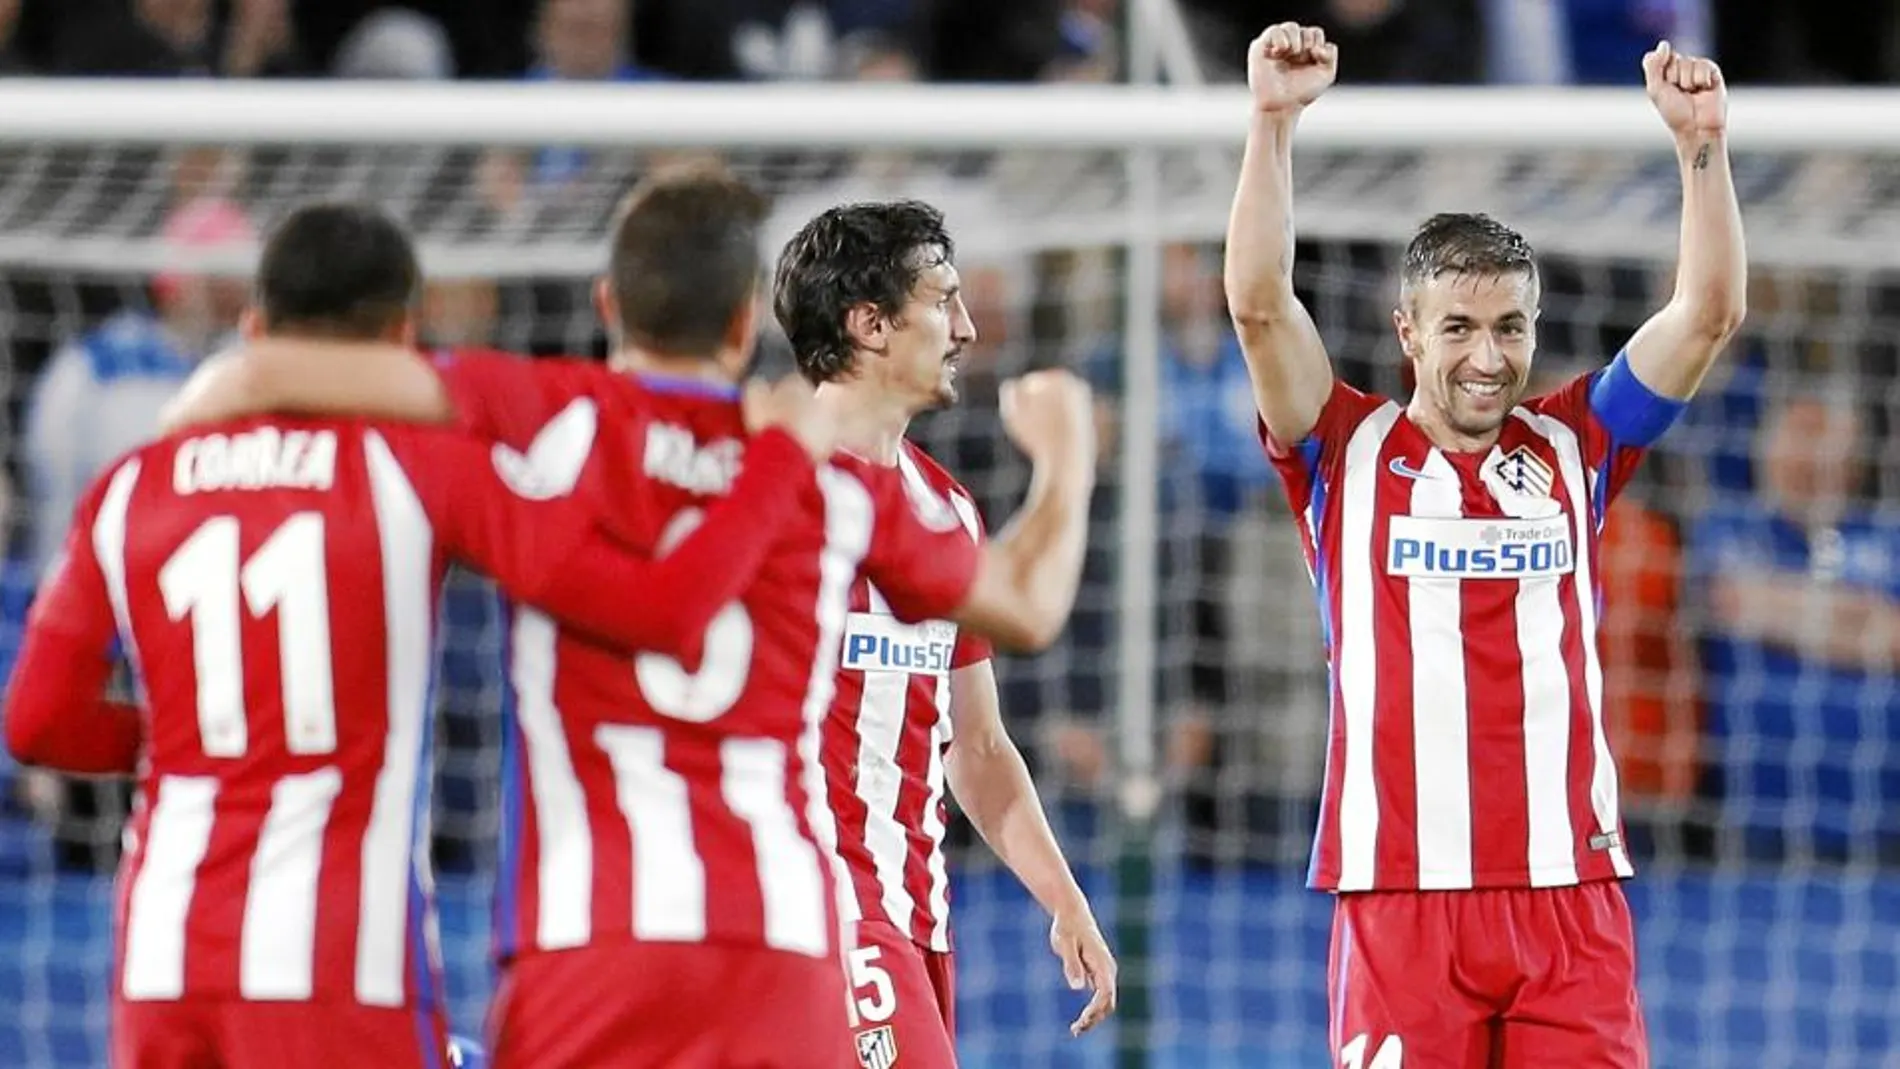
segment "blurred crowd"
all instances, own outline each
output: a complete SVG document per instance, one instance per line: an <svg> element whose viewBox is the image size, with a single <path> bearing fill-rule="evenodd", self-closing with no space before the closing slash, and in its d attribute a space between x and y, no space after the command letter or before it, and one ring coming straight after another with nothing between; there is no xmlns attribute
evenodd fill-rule
<svg viewBox="0 0 1900 1069"><path fill-rule="evenodd" d="M928 81L1019 81L1073 77L1114 77L1126 0L403 0L0 0L0 73L166 76L647 80L803 80L848 76L856 49L870 39L894 40ZM1638 81L1636 58L1659 38L1672 39L1681 51L1716 55L1734 83L1886 83L1900 71L1899 21L1889 0L1455 0L1179 0L1178 11L1212 79L1234 75L1245 41L1270 22L1289 18L1323 26L1348 51L1343 80L1390 83L1611 84Z"/></svg>
<svg viewBox="0 0 1900 1069"><path fill-rule="evenodd" d="M1604 692L1634 830L1653 856L1900 861L1900 511L1900 274L1768 268L1755 270L1746 333L1610 517L1604 559ZM748 79L1087 81L1119 78L1124 16L1115 0L423 0L398 6L361 0L0 0L0 70L15 73L611 80ZM1222 304L1218 248L1181 242L1163 252L1158 692L1171 808L1197 861L1301 864L1324 763L1327 678L1298 535L1255 438L1250 386ZM1016 248L973 240L960 260L979 340L962 365L963 405L920 421L917 438L975 490L992 521L1009 514L1027 482L993 415L998 382L1030 368L1067 363L1097 384L1105 449L1090 562L1074 625L1050 655L1001 665L1005 711L1067 818L1087 823L1112 794L1121 439L1120 261L1114 248ZM1896 81L1895 5L1879 0L1800 4L1768 0L1194 0L1181 8L1209 78L1231 78L1247 37L1272 18L1317 20L1342 41L1348 82L1635 83L1638 57L1660 35L1719 57L1734 82L1883 83ZM151 432L160 405L198 360L227 341L246 296L243 280L178 271L114 278L12 268L0 273L0 320L10 417L0 519L14 536L0 565L0 674L38 577L56 556L75 496L110 459ZM438 835L443 863L481 865L492 830L501 617L481 584L462 580L450 590L442 676L444 769ZM772 225L782 235L829 202L917 195L943 206L955 232L992 218L1024 173L1076 200L1089 186L1045 160L940 161L869 152L802 163ZM602 351L581 278L438 278L427 291L422 330L432 346L498 346L539 354ZM1395 248L1373 242L1305 241L1295 278L1348 382L1402 393L1390 323ZM1668 292L1661 266L1547 256L1539 387L1602 363ZM0 869L50 847L68 868L109 866L126 789L11 769L0 760ZM158 236L167 248L202 251L252 243L262 219L247 206L285 197L269 157L183 151L167 158ZM448 170L452 183L408 182L430 204L472 190L482 213L438 222L468 228L565 203L545 190L618 191L623 172L595 182L604 156L551 150L401 164ZM785 371L783 347L768 337L762 370ZM575 226L594 225L610 201L583 206Z"/></svg>

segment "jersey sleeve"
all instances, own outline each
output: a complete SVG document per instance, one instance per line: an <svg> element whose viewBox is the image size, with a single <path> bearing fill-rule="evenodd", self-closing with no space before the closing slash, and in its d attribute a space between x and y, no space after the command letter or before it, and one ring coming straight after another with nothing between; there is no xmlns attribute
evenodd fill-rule
<svg viewBox="0 0 1900 1069"><path fill-rule="evenodd" d="M5 731L8 748L19 761L82 774L130 774L136 770L143 735L141 715L135 706L106 699L116 627L106 582L90 539L102 480L79 507L58 560L29 611L22 647L8 685L5 709Z"/></svg>
<svg viewBox="0 0 1900 1069"><path fill-rule="evenodd" d="M518 448L525 447L557 413L586 392L584 368L597 366L566 359L542 360L502 352L478 350L446 350L436 353L433 361L457 413L457 428L480 439L503 442Z"/></svg>
<svg viewBox="0 0 1900 1069"><path fill-rule="evenodd" d="M1561 421L1576 434L1588 476L1593 508L1599 524L1650 448L1679 419L1687 404L1657 394L1636 378L1623 351L1607 367L1580 376L1552 392L1532 400L1527 406L1534 413Z"/></svg>
<svg viewBox="0 0 1900 1069"><path fill-rule="evenodd" d="M966 629L960 629L952 657L952 669L962 668L988 660L993 657L993 646L987 638ZM953 502L974 544L980 547L987 538L987 532L975 503L968 495L959 492Z"/></svg>
<svg viewBox="0 0 1900 1069"><path fill-rule="evenodd" d="M1343 457L1348 441L1366 417L1387 402L1385 398L1358 390L1335 377L1332 389L1312 430L1300 441L1288 443L1273 437L1263 420L1256 417L1256 429L1266 455L1281 477L1290 502L1296 513L1304 513L1322 485L1322 473L1332 469Z"/></svg>
<svg viewBox="0 0 1900 1069"><path fill-rule="evenodd" d="M777 538L803 507L814 469L802 447L786 433L774 430L752 440L730 494L707 510L702 523L682 542L657 559L610 537L600 525L601 496L580 487L592 439L557 425L525 454L499 443L486 447L456 435L435 433L419 444L413 469L451 474L430 486L431 511L448 552L493 577L508 595L550 613L569 626L615 648L653 650L696 663L704 633L717 612L752 584Z"/></svg>
<svg viewBox="0 0 1900 1069"><path fill-rule="evenodd" d="M932 490L909 490L895 471L861 466L851 474L831 469L844 478L859 478L870 492L874 513L870 542L862 567L898 619L910 623L950 617L967 599L975 581L981 550L952 505Z"/></svg>

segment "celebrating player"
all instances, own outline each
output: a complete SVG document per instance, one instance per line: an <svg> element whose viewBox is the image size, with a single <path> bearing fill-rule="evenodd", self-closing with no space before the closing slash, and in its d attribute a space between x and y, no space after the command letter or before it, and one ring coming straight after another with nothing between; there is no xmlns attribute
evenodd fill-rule
<svg viewBox="0 0 1900 1069"><path fill-rule="evenodd" d="M1746 278L1742 228L1726 152L1726 90L1715 64L1659 46L1642 61L1649 97L1674 137L1684 193L1675 293L1606 366L1538 399L1522 399L1535 342L1540 276L1521 235L1481 215L1439 215L1424 223L1406 250L1394 327L1417 386L1404 405L1340 383L1292 284L1291 141L1300 113L1333 82L1338 54L1318 29L1276 24L1252 44L1247 63L1254 108L1227 238L1226 291L1254 384L1264 442L1298 515L1325 626L1333 685L1326 787L1310 882L1338 894L1330 962L1331 1046L1339 1065L1360 1069L1647 1065L1646 1037L1635 982L1632 922L1617 879L1633 874L1618 815L1617 774L1603 734L1595 581L1603 514L1646 450L1671 423L1742 319Z"/></svg>
<svg viewBox="0 0 1900 1069"><path fill-rule="evenodd" d="M748 584L793 516L816 470L801 444L780 431L755 440L743 483L686 547L655 564L618 550L570 488L590 472L594 412L580 403L560 415L526 455L431 429L263 417L196 428L136 450L107 469L82 502L57 571L34 608L5 712L8 746L23 760L82 773L139 773L141 798L119 884L111 1063L124 1069L442 1065L446 1052L425 840L434 606L450 556L493 574L507 590L621 646L687 653L723 603ZM320 205L298 210L274 231L263 254L250 333L409 341L419 272L407 237L385 217L361 207ZM103 698L115 635L133 659L145 711ZM814 452L830 452L823 433L807 420ZM631 599L652 600L653 612L627 613Z"/></svg>
<svg viewBox="0 0 1900 1069"><path fill-rule="evenodd" d="M830 859L835 838L819 762L819 727L830 704L852 584L869 573L902 620L950 619L1018 647L1046 646L1064 624L1075 595L1094 460L1087 391L1073 376L1044 374L1012 385L1007 429L1039 469L1030 500L1008 533L979 550L946 502L913 494L896 472L824 468L807 496L811 522L782 535L758 580L714 619L697 666L658 656L619 658L533 612L520 612L512 632L514 707L504 758L504 867L497 921L504 984L491 1017L491 1058L497 1067L731 1065L834 1068L852 1058ZM662 550L748 465L733 383L752 360L763 200L741 182L713 171L655 175L629 196L615 223L609 272L596 294L615 349L609 365L464 353L433 367L405 353L389 353L346 383L316 373L312 353L261 353L208 374L194 402L201 407L316 407L460 421L475 433L511 444L578 396L598 402L614 475L606 488L627 542Z"/></svg>
<svg viewBox="0 0 1900 1069"><path fill-rule="evenodd" d="M849 884L844 900L853 941L846 949L861 1063L948 1069L956 1065L948 883L943 847L946 783L975 826L1054 919L1050 940L1073 987L1091 986L1095 994L1071 1028L1078 1034L1102 1021L1115 1006L1115 963L1048 824L1021 755L1003 727L988 645L946 620L907 625L892 619L886 597L873 579L863 578L852 589L836 696L824 732L823 756ZM894 469L921 500L947 501L972 540L983 538L975 501L956 480L904 436L913 415L956 402L955 363L976 332L961 298L952 242L940 213L922 202L904 201L835 207L808 222L786 246L775 271L775 309L804 375L819 385L819 401L838 420L842 463Z"/></svg>

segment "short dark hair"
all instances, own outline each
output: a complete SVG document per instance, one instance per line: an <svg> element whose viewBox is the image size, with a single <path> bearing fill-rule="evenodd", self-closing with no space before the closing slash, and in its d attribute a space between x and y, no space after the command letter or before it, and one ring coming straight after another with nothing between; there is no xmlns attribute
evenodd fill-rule
<svg viewBox="0 0 1900 1069"><path fill-rule="evenodd" d="M320 202L299 207L280 221L267 236L256 275L255 296L269 330L317 333L356 339L371 339L387 333L411 313L422 278L414 246L402 226L378 208L360 203Z"/></svg>
<svg viewBox="0 0 1900 1069"><path fill-rule="evenodd" d="M788 242L776 265L773 310L789 341L799 370L815 384L849 375L853 367L853 343L845 324L848 311L859 304L871 303L886 317L899 316L924 269L954 260L955 247L938 209L917 200L900 200L833 207L810 221Z"/></svg>
<svg viewBox="0 0 1900 1069"><path fill-rule="evenodd" d="M1446 274L1463 275L1495 275L1523 272L1535 279L1538 275L1533 248L1522 234L1483 213L1439 213L1428 219L1419 227L1406 248L1401 271L1401 296L1406 299L1413 287Z"/></svg>
<svg viewBox="0 0 1900 1069"><path fill-rule="evenodd" d="M769 211L766 199L748 183L716 166L678 166L658 171L641 181L620 204L614 223L609 274L620 317L618 327L628 342L666 354L710 356L717 352L734 320L754 298L762 275L761 229Z"/></svg>

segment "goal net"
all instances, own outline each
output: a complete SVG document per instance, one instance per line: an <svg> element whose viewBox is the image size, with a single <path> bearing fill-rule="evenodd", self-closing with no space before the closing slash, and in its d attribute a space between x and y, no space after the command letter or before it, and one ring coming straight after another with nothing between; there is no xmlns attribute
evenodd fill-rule
<svg viewBox="0 0 1900 1069"><path fill-rule="evenodd" d="M1324 758L1327 679L1310 588L1289 514L1251 436L1251 402L1221 305L1218 250L1244 129L1245 99L1232 91L652 88L89 85L0 85L0 313L11 529L0 648L10 659L37 572L62 531L72 485L143 434L183 365L219 340L261 227L307 197L375 198L419 235L430 280L423 330L433 345L494 345L536 355L601 351L585 288L604 261L603 224L630 180L667 159L719 156L776 197L772 249L813 212L841 200L921 196L947 212L980 339L962 365L962 404L918 421L914 435L971 486L993 524L1016 506L1027 480L993 412L997 381L1033 367L1073 366L1098 385L1107 448L1093 515L1089 569L1072 626L1053 652L999 663L1005 715L1124 963L1125 1013L1099 1035L1071 1041L1065 1026L1080 1006L1047 950L1045 917L962 823L953 832L961 1055L968 1067L1325 1065L1327 898L1302 889ZM1900 494L1900 96L1737 92L1732 136L1751 254L1751 314L1743 336L1611 516L1604 599L1606 692L1640 876L1631 884L1655 1062L1664 1066L1874 1066L1900 1051L1900 528L1888 504ZM1486 210L1526 232L1546 272L1537 366L1545 382L1602 364L1669 291L1678 184L1665 133L1638 92L1340 91L1307 116L1296 150L1299 286L1345 379L1367 389L1402 390L1390 324L1396 250L1434 210ZM120 785L58 781L7 765L0 831L0 1065L53 1069L104 1065L110 958L109 881L127 794ZM433 825L456 1027L476 1035L492 979L485 949L496 827L501 639L493 596L462 576L446 596ZM1780 595L1785 627L1744 623L1744 600ZM781 340L768 336L761 369L789 368Z"/></svg>

